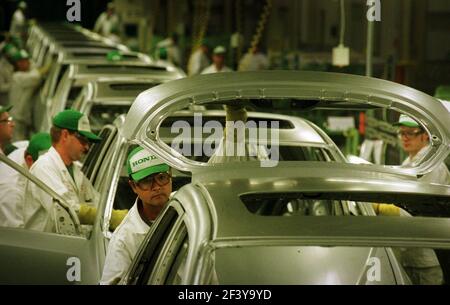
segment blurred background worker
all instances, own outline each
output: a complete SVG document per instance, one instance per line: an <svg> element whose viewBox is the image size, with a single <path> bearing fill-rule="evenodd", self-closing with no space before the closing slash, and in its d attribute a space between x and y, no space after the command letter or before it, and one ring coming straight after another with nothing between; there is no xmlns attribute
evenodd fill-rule
<svg viewBox="0 0 450 305"><path fill-rule="evenodd" d="M174 32L171 36L161 41L156 45L157 53L157 58L168 61L179 67L182 65L181 51L178 43L179 41L178 35Z"/></svg>
<svg viewBox="0 0 450 305"><path fill-rule="evenodd" d="M130 266L133 259L139 247L153 222L158 216L169 200L172 190L172 180L170 168L167 164L163 163L160 159L141 147L137 147L128 155L127 165L130 185L137 197L136 202L123 221L114 233L108 247L102 278L100 283L106 285L117 284L123 277Z"/></svg>
<svg viewBox="0 0 450 305"><path fill-rule="evenodd" d="M0 104L0 154L5 155L6 155L5 150L7 146L11 143L13 136L15 125L13 119L9 114L10 109L11 111L12 106L1 106Z"/></svg>
<svg viewBox="0 0 450 305"><path fill-rule="evenodd" d="M12 81L14 71L14 67L11 61L11 54L15 52L16 48L10 43L5 43L0 50L0 105L6 106L5 105L9 104L8 97Z"/></svg>
<svg viewBox="0 0 450 305"><path fill-rule="evenodd" d="M233 70L225 65L225 62L226 48L222 46L217 46L213 51L213 57L212 55L213 63L214 64L212 64L203 70L201 74L208 74L222 72L232 72Z"/></svg>
<svg viewBox="0 0 450 305"><path fill-rule="evenodd" d="M52 147L34 163L30 170L32 174L45 183L65 200L68 205L77 213L81 224L94 224L99 195L89 180L81 171L81 165L78 161L89 151L91 143L97 142L102 139L92 132L87 116L75 110L65 110L56 115L53 119L53 126L50 133L52 142ZM54 205L52 198L32 182L27 181L25 189L25 200L26 204L23 209L24 225L26 229L49 232L55 232ZM119 225L127 211L113 211L110 225L114 228Z"/></svg>
<svg viewBox="0 0 450 305"><path fill-rule="evenodd" d="M27 178L14 169L3 163L0 163L0 227L23 227L23 210L25 186ZM11 153L8 157L19 165L28 170L39 157L42 154L48 151L51 146L51 141L50 134L46 133L38 133L31 138L27 147L25 148L20 148Z"/></svg>
<svg viewBox="0 0 450 305"><path fill-rule="evenodd" d="M394 124L394 125L399 127L398 132L398 137L400 138L403 150L408 154L408 158L401 164L404 166L413 166L414 163L422 158L426 153L429 147L430 143L429 135L423 127L411 118L402 114L399 119L399 122ZM450 185L450 174L447 167L443 162L439 166L429 173L420 178L421 181L431 183L437 183L446 185Z"/></svg>
<svg viewBox="0 0 450 305"><path fill-rule="evenodd" d="M207 54L208 54L208 47L203 41L202 44L199 46L197 48L192 54L189 59L188 66L188 76L191 76L199 74L206 68L210 65L210 61Z"/></svg>
<svg viewBox="0 0 450 305"><path fill-rule="evenodd" d="M50 66L45 66L38 69L32 68L28 53L24 50L18 50L12 57L14 64L15 71L13 75L9 95L9 102L14 106L12 113L16 121L16 131L13 140L18 141L29 138L32 119L32 112L33 106L31 103L31 99L34 93L38 88L44 76L49 70Z"/></svg>
<svg viewBox="0 0 450 305"><path fill-rule="evenodd" d="M11 36L23 37L23 35L25 35L27 31L27 22L26 13L27 5L24 1L20 1L22 2L19 2L18 6L12 17L10 28L10 32Z"/></svg>
<svg viewBox="0 0 450 305"><path fill-rule="evenodd" d="M119 17L116 13L115 3L108 3L106 12L101 13L97 19L93 31L99 33L99 34L109 38L117 39L117 36L119 36L121 26Z"/></svg>
<svg viewBox="0 0 450 305"><path fill-rule="evenodd" d="M269 60L267 56L261 52L261 51L258 46L251 52L249 52L243 56L239 64L239 71L256 71L265 70L269 69Z"/></svg>

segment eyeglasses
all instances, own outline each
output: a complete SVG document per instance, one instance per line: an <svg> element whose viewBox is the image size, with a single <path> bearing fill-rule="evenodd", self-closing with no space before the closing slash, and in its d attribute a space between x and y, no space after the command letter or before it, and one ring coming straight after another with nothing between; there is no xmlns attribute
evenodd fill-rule
<svg viewBox="0 0 450 305"><path fill-rule="evenodd" d="M74 132L73 135L79 140L82 145L89 145L90 143L90 142L86 137L82 135L77 132Z"/></svg>
<svg viewBox="0 0 450 305"><path fill-rule="evenodd" d="M420 130L410 131L404 131L399 130L397 133L398 138L406 137L407 138L412 138L418 136L418 135L423 133L425 131Z"/></svg>
<svg viewBox="0 0 450 305"><path fill-rule="evenodd" d="M171 180L172 176L168 173L157 173L159 174L152 175L145 178L135 183L141 190L146 191L151 189L154 183L161 187L167 185Z"/></svg>
<svg viewBox="0 0 450 305"><path fill-rule="evenodd" d="M8 117L7 119L1 120L0 119L0 123L12 124L14 121L13 117Z"/></svg>

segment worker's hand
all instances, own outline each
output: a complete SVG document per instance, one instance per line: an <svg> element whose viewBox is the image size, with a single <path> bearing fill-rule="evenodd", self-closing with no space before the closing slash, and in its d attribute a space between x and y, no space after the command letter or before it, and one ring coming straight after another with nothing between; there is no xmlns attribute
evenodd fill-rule
<svg viewBox="0 0 450 305"><path fill-rule="evenodd" d="M113 210L111 215L110 224L110 230L113 231L120 225L123 219L124 219L128 212L128 210Z"/></svg>
<svg viewBox="0 0 450 305"><path fill-rule="evenodd" d="M378 216L400 216L400 208L392 204L382 204L374 203L372 204L375 211Z"/></svg>
<svg viewBox="0 0 450 305"><path fill-rule="evenodd" d="M48 64L39 68L38 69L39 72L42 77L46 76L49 71L51 67L51 63L48 63Z"/></svg>

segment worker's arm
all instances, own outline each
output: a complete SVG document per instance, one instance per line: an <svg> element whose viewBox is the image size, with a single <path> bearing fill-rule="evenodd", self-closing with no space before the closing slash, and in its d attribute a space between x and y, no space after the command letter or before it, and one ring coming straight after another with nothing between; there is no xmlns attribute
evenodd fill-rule
<svg viewBox="0 0 450 305"><path fill-rule="evenodd" d="M379 216L400 216L401 208L398 207L392 204L383 204L373 203L372 205L376 214Z"/></svg>

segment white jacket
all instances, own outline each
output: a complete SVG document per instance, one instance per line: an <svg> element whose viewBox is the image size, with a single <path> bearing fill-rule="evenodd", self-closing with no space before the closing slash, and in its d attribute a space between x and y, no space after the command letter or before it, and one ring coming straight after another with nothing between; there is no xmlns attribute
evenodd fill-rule
<svg viewBox="0 0 450 305"><path fill-rule="evenodd" d="M23 10L17 9L13 14L10 26L10 34L13 36L21 36L26 30L26 18L22 11Z"/></svg>
<svg viewBox="0 0 450 305"><path fill-rule="evenodd" d="M450 173L447 167L443 162L438 167L431 172L418 179L422 182L430 183L434 183L446 185L450 185ZM402 166L413 166L415 162L419 160L426 152L429 147L427 146L419 151L412 159L409 156L402 164Z"/></svg>
<svg viewBox="0 0 450 305"><path fill-rule="evenodd" d="M150 228L148 224L142 220L138 210L138 198L135 203L114 233L110 241L107 252L103 273L100 284L107 285L117 284L123 277L128 270L131 264L133 259Z"/></svg>
<svg viewBox="0 0 450 305"><path fill-rule="evenodd" d="M32 115L33 105L32 98L42 79L42 76L37 69L33 69L28 72L14 72L9 94L9 100L14 106L10 112L16 122L16 127L14 137L17 140L22 140L28 138L26 130L32 123Z"/></svg>
<svg viewBox="0 0 450 305"><path fill-rule="evenodd" d="M0 60L0 105L9 105L8 95L11 87L14 70L13 64L12 66L5 57L1 57Z"/></svg>
<svg viewBox="0 0 450 305"><path fill-rule="evenodd" d="M75 212L79 212L80 204L89 204L93 206L97 206L99 195L90 182L81 171L81 165L75 161L73 165L74 180L70 175L68 170L58 152L52 146L49 151L40 157L31 167L30 172L45 183L58 194L62 196ZM27 182L25 189L25 197L24 216L25 228L40 231L53 232L55 231L53 215L53 199L48 194L31 182Z"/></svg>
<svg viewBox="0 0 450 305"><path fill-rule="evenodd" d="M94 26L94 32L96 32L100 34L101 35L108 37L114 29L119 29L120 23L118 15L114 14L110 16L105 12L103 12L98 17Z"/></svg>
<svg viewBox="0 0 450 305"><path fill-rule="evenodd" d="M220 70L217 70L216 66L213 64L209 66L202 71L201 74L209 74L223 72L231 72L234 71L230 68L226 66L222 66L224 67Z"/></svg>
<svg viewBox="0 0 450 305"><path fill-rule="evenodd" d="M188 65L188 75L191 76L199 74L207 67L211 64L208 58L205 54L202 49L199 48L192 54L189 60Z"/></svg>
<svg viewBox="0 0 450 305"><path fill-rule="evenodd" d="M25 184L27 180L26 177L4 163L0 163L0 227L15 227L13 228L23 227L23 208ZM27 169L27 166L24 158L25 148L20 148L11 153L8 157L9 158L23 167Z"/></svg>
<svg viewBox="0 0 450 305"><path fill-rule="evenodd" d="M270 64L268 58L264 54L260 53L253 54L249 53L246 53L242 58L240 62L240 67L242 71L255 71L266 70L269 68Z"/></svg>

